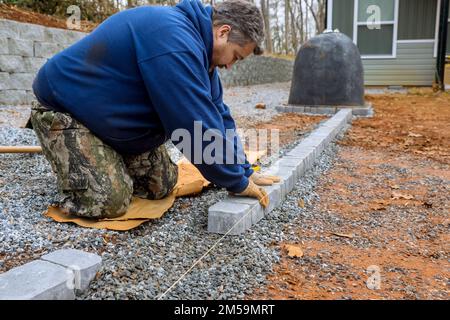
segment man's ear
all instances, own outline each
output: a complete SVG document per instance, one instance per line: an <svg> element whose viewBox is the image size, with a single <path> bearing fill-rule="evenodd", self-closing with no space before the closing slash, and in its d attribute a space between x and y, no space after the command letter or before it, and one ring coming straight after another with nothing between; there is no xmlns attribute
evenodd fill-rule
<svg viewBox="0 0 450 320"><path fill-rule="evenodd" d="M218 30L219 36L220 37L226 37L224 36L228 37L231 30L231 26L229 25L223 25L221 26L220 26Z"/></svg>

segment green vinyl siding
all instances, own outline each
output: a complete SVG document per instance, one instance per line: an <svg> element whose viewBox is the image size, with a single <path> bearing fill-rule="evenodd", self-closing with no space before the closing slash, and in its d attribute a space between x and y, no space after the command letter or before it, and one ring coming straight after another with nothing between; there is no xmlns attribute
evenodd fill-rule
<svg viewBox="0 0 450 320"><path fill-rule="evenodd" d="M437 0L400 0L399 7L398 36L398 40L434 39L435 37L437 6Z"/></svg>
<svg viewBox="0 0 450 320"><path fill-rule="evenodd" d="M332 25L332 29L339 29L340 32L345 34L353 40L353 32L354 10L354 0L333 0Z"/></svg>
<svg viewBox="0 0 450 320"><path fill-rule="evenodd" d="M392 85L431 86L434 80L436 64L436 60L433 56L434 52L434 43L397 43L397 58L391 59L363 59L365 85L381 85L379 86Z"/></svg>

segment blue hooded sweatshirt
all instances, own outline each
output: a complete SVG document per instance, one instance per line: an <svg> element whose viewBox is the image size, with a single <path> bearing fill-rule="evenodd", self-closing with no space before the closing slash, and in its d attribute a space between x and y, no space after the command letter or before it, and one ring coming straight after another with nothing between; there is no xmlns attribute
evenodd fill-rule
<svg viewBox="0 0 450 320"><path fill-rule="evenodd" d="M223 103L221 83L216 69L209 74L213 48L212 7L204 7L199 0L184 0L175 7L144 6L118 13L109 18L83 39L51 58L40 70L33 84L34 92L40 103L56 111L67 112L88 128L103 141L122 154L141 154L164 143L176 129L182 128L194 135L194 121L201 121L203 133L210 128L220 133L219 138L225 147L225 129L236 129L228 107ZM238 136L231 141L234 149L234 164L194 163L206 179L233 192L241 192L248 186L248 178L253 172L244 154ZM209 143L202 142L200 147L203 151ZM236 161L239 157L246 160L243 165ZM191 139L192 151L195 138Z"/></svg>

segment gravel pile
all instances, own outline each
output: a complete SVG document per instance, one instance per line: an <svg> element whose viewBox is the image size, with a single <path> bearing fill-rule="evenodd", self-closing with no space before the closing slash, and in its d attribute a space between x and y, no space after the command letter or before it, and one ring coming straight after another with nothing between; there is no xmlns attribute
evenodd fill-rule
<svg viewBox="0 0 450 320"><path fill-rule="evenodd" d="M51 171L50 166L43 156L34 154L0 154L0 254L6 254L22 253L26 250L38 250L49 247L53 244L47 238L48 232L45 220L41 214L45 207L56 194L56 180ZM28 129L21 129L3 126L0 130L0 145L37 145L38 141L33 131Z"/></svg>

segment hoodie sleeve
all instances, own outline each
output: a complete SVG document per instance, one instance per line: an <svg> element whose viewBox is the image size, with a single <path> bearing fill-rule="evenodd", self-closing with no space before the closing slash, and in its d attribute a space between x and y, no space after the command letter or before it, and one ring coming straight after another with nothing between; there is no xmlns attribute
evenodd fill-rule
<svg viewBox="0 0 450 320"><path fill-rule="evenodd" d="M165 54L145 60L139 62L139 67L152 103L168 136L172 135L175 130L180 129L190 133L189 142L189 150L181 149L184 154L199 170L206 179L220 187L224 187L229 191L238 193L243 191L249 184L243 166L235 162L231 164L225 163L227 146L233 146L232 142L227 142L223 118L216 106L212 101L209 75L201 58L193 52L187 51L180 51ZM219 155L212 152L210 154L225 160L218 163L206 163L202 156L211 142L200 139L193 132L200 127L202 136L208 131L212 134L214 142L223 146L223 154ZM235 153L232 160L236 159Z"/></svg>
<svg viewBox="0 0 450 320"><path fill-rule="evenodd" d="M242 153L244 158L245 158L245 163L240 165L244 168L246 178L247 177L250 177L253 173L254 172L252 168L250 163L248 161L242 146L241 140L239 136L236 131L236 127L235 122L231 115L230 110L228 106L222 102L223 108L224 111L221 113L224 124L226 129L231 129L235 131L236 135L234 141L234 150L235 154L239 154Z"/></svg>
<svg viewBox="0 0 450 320"><path fill-rule="evenodd" d="M219 110L220 114L221 114L225 129L229 129L234 130L235 134L234 145L234 151L236 155L240 154L241 157L244 157L246 163L242 164L243 169L244 167L246 177L250 177L253 173L253 168L252 170L251 165L248 161L242 146L241 140L236 131L236 127L235 122L232 116L229 108L223 101L223 91L221 82L216 70L213 77L212 85L216 86L216 90L211 90L216 93L216 97L213 98L214 103Z"/></svg>

